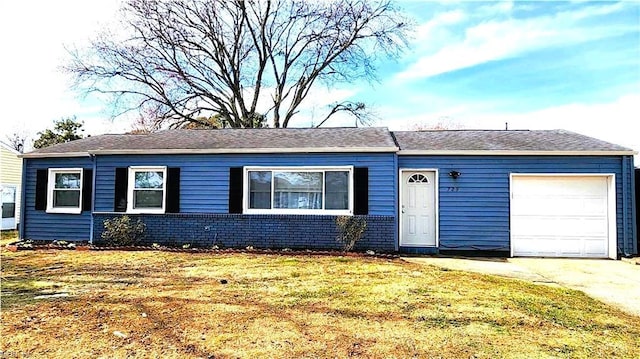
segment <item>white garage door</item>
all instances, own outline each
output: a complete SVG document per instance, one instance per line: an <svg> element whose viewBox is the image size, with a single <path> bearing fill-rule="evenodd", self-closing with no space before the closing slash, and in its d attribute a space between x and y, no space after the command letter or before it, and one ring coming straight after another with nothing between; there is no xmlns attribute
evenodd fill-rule
<svg viewBox="0 0 640 359"><path fill-rule="evenodd" d="M511 235L512 255L518 256L585 257L604 258L609 257L610 224L615 226L614 214L609 212L610 200L608 196L609 188L609 176L529 176L513 175L511 182Z"/></svg>

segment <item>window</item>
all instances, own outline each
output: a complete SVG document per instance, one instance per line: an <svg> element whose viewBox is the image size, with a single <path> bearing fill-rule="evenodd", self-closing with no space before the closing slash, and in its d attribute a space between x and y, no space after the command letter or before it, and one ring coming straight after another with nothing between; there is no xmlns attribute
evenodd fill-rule
<svg viewBox="0 0 640 359"><path fill-rule="evenodd" d="M245 176L247 192L245 203L245 213L286 213L309 214L351 214L353 205L352 184L352 167L311 168L301 167L273 168L254 167L245 169Z"/></svg>
<svg viewBox="0 0 640 359"><path fill-rule="evenodd" d="M134 213L165 213L166 184L167 172L166 167L129 167L128 180L128 189L127 212Z"/></svg>
<svg viewBox="0 0 640 359"><path fill-rule="evenodd" d="M5 230L4 219L7 218L15 218L15 213L16 213L15 209L16 199L16 186L11 186L1 185L2 211L2 215L3 223L1 228ZM14 230L16 225L13 225Z"/></svg>
<svg viewBox="0 0 640 359"><path fill-rule="evenodd" d="M414 174L408 178L407 182L410 183L429 183L429 181L427 177L422 174Z"/></svg>
<svg viewBox="0 0 640 359"><path fill-rule="evenodd" d="M82 195L83 171L79 168L63 168L59 169L49 169L47 189L47 212L52 213L66 213L77 214L82 212Z"/></svg>

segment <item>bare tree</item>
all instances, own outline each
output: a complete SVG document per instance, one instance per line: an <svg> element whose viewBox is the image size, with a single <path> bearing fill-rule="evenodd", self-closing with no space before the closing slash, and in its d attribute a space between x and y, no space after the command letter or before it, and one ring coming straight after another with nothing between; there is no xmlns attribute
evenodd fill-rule
<svg viewBox="0 0 640 359"><path fill-rule="evenodd" d="M16 132L11 135L7 135L6 137L7 141L6 141L9 146L13 149L20 153L24 153L24 152L26 148L24 147L28 144L27 142L29 138L28 137L28 136L23 133L18 133Z"/></svg>
<svg viewBox="0 0 640 359"><path fill-rule="evenodd" d="M408 21L389 0L337 0L315 1L297 0L247 1L209 0L127 0L121 9L122 23L118 31L104 32L92 42L89 48L71 51L72 60L65 68L76 78L76 85L88 92L113 94L118 114L132 110L154 111L162 123L197 122L197 117L217 115L232 128L253 127L262 124L255 119L265 118L272 122L273 127L287 127L305 99L316 84L334 85L341 82L348 83L358 79L375 79L375 64L381 56L397 57L406 44L405 37L410 28ZM366 107L339 103L329 110L329 116L341 111L362 112Z"/></svg>
<svg viewBox="0 0 640 359"><path fill-rule="evenodd" d="M343 101L345 102L335 103L329 106L331 109L321 121L313 127L320 127L326 123L332 116L339 112L344 112L350 114L355 120L355 127L357 127L359 123L365 125L369 125L370 122L378 117L375 113L368 108L365 103L359 102Z"/></svg>
<svg viewBox="0 0 640 359"><path fill-rule="evenodd" d="M156 120L156 115L155 111L151 111L142 109L139 115L133 122L131 131L127 133L134 134L146 134L158 131L162 129L162 123Z"/></svg>
<svg viewBox="0 0 640 359"><path fill-rule="evenodd" d="M464 129L464 125L461 123L447 116L438 118L438 119L435 123L431 122L426 122L416 123L411 126L411 130L416 131L431 130L429 131L450 130L459 130Z"/></svg>

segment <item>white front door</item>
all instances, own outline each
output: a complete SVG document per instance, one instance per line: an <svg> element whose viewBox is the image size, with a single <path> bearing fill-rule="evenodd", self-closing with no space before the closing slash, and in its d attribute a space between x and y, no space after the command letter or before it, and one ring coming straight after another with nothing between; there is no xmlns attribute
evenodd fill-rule
<svg viewBox="0 0 640 359"><path fill-rule="evenodd" d="M401 171L400 200L400 246L421 247L436 246L436 224L435 175L435 171L407 171Z"/></svg>

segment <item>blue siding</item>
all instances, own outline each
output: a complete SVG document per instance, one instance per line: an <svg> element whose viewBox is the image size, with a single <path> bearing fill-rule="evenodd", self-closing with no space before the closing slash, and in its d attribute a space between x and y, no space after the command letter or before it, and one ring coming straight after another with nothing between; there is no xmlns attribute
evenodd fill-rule
<svg viewBox="0 0 640 359"><path fill-rule="evenodd" d="M619 254L637 252L633 244L635 236L632 223L631 178L623 168L630 165L631 157L610 156L448 156L399 156L398 161L399 168L439 168L439 246L441 250L486 250L509 251L509 185L510 173L612 173L616 175L616 187L618 250ZM463 174L456 180L447 175L453 169Z"/></svg>
<svg viewBox="0 0 640 359"><path fill-rule="evenodd" d="M22 220L24 224L24 230L21 234L21 238L39 240L55 240L86 241L90 239L91 221L91 215L90 211L85 211L80 214L59 214L47 213L44 211L38 211L34 210L35 202L36 173L38 169L59 168L78 168L93 169L93 164L90 157L80 157L78 158L67 158L25 159L24 164L25 177L24 190L24 219Z"/></svg>
<svg viewBox="0 0 640 359"><path fill-rule="evenodd" d="M637 254L633 193L633 156L401 156L391 153L372 154L264 154L97 156L93 162L91 158L25 159L24 174L24 229L21 234L22 238L39 239L89 240L92 229L96 229L98 239L100 228L92 228L91 213L87 211L79 215L53 214L34 210L36 169L70 167L95 168L95 189L94 212L113 212L113 204L115 167L158 165L181 168L180 205L182 220L190 223L190 214L228 215L229 168L247 166L334 166L349 165L369 168L369 215L379 219L387 239L375 239L370 245L388 251L391 241L397 250L398 168L439 168L439 249L444 250L509 250L509 174L514 173L614 173L616 178L617 227L619 254ZM252 230L263 228L263 224L299 228L307 216L286 216L247 216L261 221L251 220ZM333 237L333 222L318 217L317 225L327 230L324 240L328 243ZM462 176L454 180L446 174L452 170L460 171ZM230 245L244 245L243 241L235 237ZM298 243L291 243L285 238L281 244L298 247ZM258 236L250 240L271 241ZM217 218L223 222L236 217ZM393 233L389 234L391 221L393 221ZM158 237L158 241L168 240Z"/></svg>
<svg viewBox="0 0 640 359"><path fill-rule="evenodd" d="M180 213L200 213L223 214L228 213L229 168L247 166L333 166L350 165L369 168L369 215L395 215L395 169L393 153L380 154L245 154L203 155L187 155L101 156L97 157L96 197L94 211L99 212L113 212L114 182L115 167L157 165L181 168L180 205Z"/></svg>

